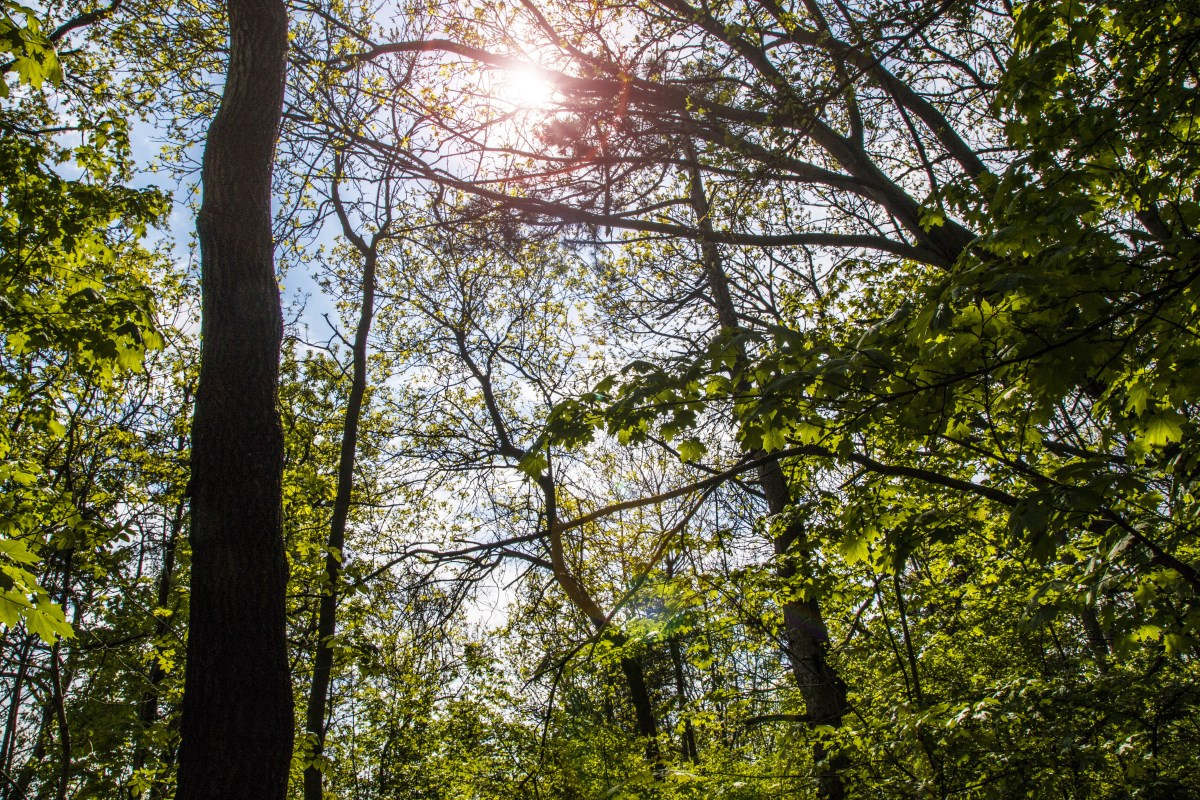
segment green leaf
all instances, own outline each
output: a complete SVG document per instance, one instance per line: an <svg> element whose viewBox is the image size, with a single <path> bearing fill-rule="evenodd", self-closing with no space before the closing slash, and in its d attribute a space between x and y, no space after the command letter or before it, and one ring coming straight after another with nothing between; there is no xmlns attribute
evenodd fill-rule
<svg viewBox="0 0 1200 800"><path fill-rule="evenodd" d="M40 559L36 554L32 553L24 543L20 541L11 539L0 539L0 553L17 563L29 565L39 563Z"/></svg>
<svg viewBox="0 0 1200 800"><path fill-rule="evenodd" d="M1142 433L1141 438L1144 444L1151 447L1160 447L1178 441L1182 438L1182 424L1183 418L1179 414L1172 412L1156 414L1141 421L1140 426Z"/></svg>
<svg viewBox="0 0 1200 800"><path fill-rule="evenodd" d="M528 454L518 462L517 468L530 477L535 479L541 476L544 471L548 468L549 463L546 457L540 452L534 452Z"/></svg>
<svg viewBox="0 0 1200 800"><path fill-rule="evenodd" d="M75 634L70 624L66 622L62 608L56 604L47 601L40 603L25 614L25 624L29 631L38 636L47 644L53 644L57 638L74 638Z"/></svg>
<svg viewBox="0 0 1200 800"><path fill-rule="evenodd" d="M839 551L845 559L848 564L855 564L866 560L870 553L874 537L866 535L859 537L848 537L843 539L839 547Z"/></svg>
<svg viewBox="0 0 1200 800"><path fill-rule="evenodd" d="M707 450L706 446L699 440L695 438L687 438L678 443L678 450L681 460L688 463L697 462L706 454Z"/></svg>

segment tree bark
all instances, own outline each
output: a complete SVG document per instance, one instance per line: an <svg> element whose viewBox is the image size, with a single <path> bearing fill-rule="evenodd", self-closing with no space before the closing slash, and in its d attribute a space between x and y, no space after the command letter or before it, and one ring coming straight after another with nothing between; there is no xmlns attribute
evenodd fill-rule
<svg viewBox="0 0 1200 800"><path fill-rule="evenodd" d="M204 195L197 223L201 252L202 302L201 368L194 412L191 490L192 588L177 794L179 800L282 800L286 793L293 739L293 711L286 643L285 597L287 568L282 539L281 504L283 437L277 404L282 317L274 268L271 217L272 163L283 103L288 20L283 0L229 0L230 58L221 105L208 131L202 175Z"/></svg>
<svg viewBox="0 0 1200 800"><path fill-rule="evenodd" d="M786 653L796 684L805 703L807 720L810 725L826 725L839 728L848 710L847 686L827 659L829 636L818 602L812 599L786 601L783 605L784 637ZM774 540L774 548L779 561L777 573L785 582L797 575L797 560L803 556L804 534L802 523L792 520ZM845 797L845 788L840 773L844 765L838 756L826 763L828 755L823 745L817 743L812 750L816 764L819 795L827 800L840 800ZM793 502L779 462L773 461L760 468L760 483L767 497L769 510L772 515L783 513Z"/></svg>

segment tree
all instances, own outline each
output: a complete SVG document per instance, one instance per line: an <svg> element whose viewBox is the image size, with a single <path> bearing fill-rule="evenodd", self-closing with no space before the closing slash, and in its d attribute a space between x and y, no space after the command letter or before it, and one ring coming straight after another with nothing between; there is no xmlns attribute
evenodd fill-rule
<svg viewBox="0 0 1200 800"><path fill-rule="evenodd" d="M554 268L555 248L516 240L505 246L492 246L465 233L453 242L440 231L415 243L402 262L392 266L399 301L393 313L413 315L424 340L404 345L439 363L446 378L463 377L474 387L466 411L476 435L427 437L459 454L463 468L484 473L510 471L530 479L537 490L515 502L520 516L536 515L539 531L471 548L460 554L469 561L489 553L523 559L549 571L560 589L597 639L620 651L627 640L614 618L620 606L606 611L569 560L575 557L565 531L576 526L562 516L562 504L570 502L558 468L551 469L550 454L522 441L522 431L530 426L525 414L538 414L537 407L524 411L516 396L520 385L545 404L560 393L565 371L581 357L576 348L564 342L569 294L558 289L561 269ZM657 719L640 657L632 648L617 659L635 712L636 726L649 762L661 767ZM452 385L445 392L449 407L442 415L460 413L461 389ZM535 555L510 546L522 541L537 542ZM499 505L502 489L487 502ZM451 560L456 556L451 548L441 556ZM498 475L489 475L487 481L504 483ZM495 303L497 295L506 298L502 305Z"/></svg>
<svg viewBox="0 0 1200 800"><path fill-rule="evenodd" d="M332 678L334 641L346 546L346 529L355 487L355 466L359 444L359 431L368 385L368 350L371 327L375 311L376 274L380 248L396 235L392 228L392 197L389 180L384 179L382 212L385 216L367 239L353 225L338 185L342 178L342 169L336 169L331 184L331 196L343 235L349 241L361 264L361 283L359 288L358 313L351 349L351 382L348 393L337 466L337 481L325 553L325 573L316 629L316 648L305 722L306 731L312 740L312 765L305 769L304 782L305 800L321 800L323 793L322 753L325 741L328 693Z"/></svg>
<svg viewBox="0 0 1200 800"><path fill-rule="evenodd" d="M229 63L221 105L209 128L205 146L203 174L204 197L197 222L201 251L202 318L200 371L192 430L191 521L192 575L187 662L182 714L178 796L182 800L205 798L283 798L287 788L293 737L293 704L287 656L285 606L287 566L283 551L281 513L283 441L277 399L282 317L274 267L271 210L272 163L283 101L288 18L284 4L275 0L233 0L228 4L230 33Z"/></svg>

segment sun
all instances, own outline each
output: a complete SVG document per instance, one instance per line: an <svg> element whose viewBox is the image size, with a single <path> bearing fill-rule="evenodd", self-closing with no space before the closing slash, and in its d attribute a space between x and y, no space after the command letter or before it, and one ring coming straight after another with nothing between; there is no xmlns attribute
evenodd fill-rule
<svg viewBox="0 0 1200 800"><path fill-rule="evenodd" d="M554 97L556 88L545 72L532 67L519 67L501 72L494 90L496 98L519 109L537 109L546 107Z"/></svg>

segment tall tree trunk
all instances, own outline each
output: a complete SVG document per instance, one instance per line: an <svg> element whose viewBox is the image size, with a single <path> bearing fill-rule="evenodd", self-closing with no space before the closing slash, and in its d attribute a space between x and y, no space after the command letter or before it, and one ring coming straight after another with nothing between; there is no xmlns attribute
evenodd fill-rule
<svg viewBox="0 0 1200 800"><path fill-rule="evenodd" d="M692 763L698 763L699 759L694 726L686 711L688 700L687 683L681 634L670 637L667 642L675 686L676 706L683 722L680 743L681 756ZM676 577L676 560L668 557L664 564L664 573L669 582Z"/></svg>
<svg viewBox="0 0 1200 800"><path fill-rule="evenodd" d="M193 426L191 497L192 586L177 792L178 800L282 800L286 793L293 739L293 708L287 656L285 602L287 568L282 539L281 508L283 437L277 404L282 317L274 268L271 217L272 162L283 103L288 18L283 0L229 0L230 58L221 105L208 131L202 175L204 195L197 223L201 252L202 302L202 350Z"/></svg>
<svg viewBox="0 0 1200 800"><path fill-rule="evenodd" d="M64 678L61 660L61 639L52 646L50 658L50 671L52 696L51 700L56 720L58 724L60 752L58 767L58 779L55 796L56 800L66 800L67 796L72 766L72 740L69 723L66 715L65 698L65 689L68 683Z"/></svg>
<svg viewBox="0 0 1200 800"><path fill-rule="evenodd" d="M70 684L69 675L62 662L62 649L63 639L59 638L51 647L49 659L49 671L51 696L50 702L58 729L59 748L58 775L55 792L55 800L66 800L73 763L72 737L66 710L65 693ZM73 577L74 549L68 549L62 552L61 583L58 602L64 612L68 611ZM73 626L79 628L80 605L77 604Z"/></svg>
<svg viewBox="0 0 1200 800"><path fill-rule="evenodd" d="M786 653L794 679L804 701L808 724L839 727L849 709L845 684L827 659L829 635L816 599L787 600L783 605L784 637ZM804 534L802 521L792 520L774 538L774 548L779 561L777 574L786 582L797 575L797 565L804 557ZM842 800L845 796L845 788L840 774L845 765L842 758L836 756L827 762L829 754L819 742L812 750L817 767L818 792L825 800ZM772 460L759 469L760 483L767 497L769 511L773 516L784 512L793 504L787 482L778 461Z"/></svg>
<svg viewBox="0 0 1200 800"><path fill-rule="evenodd" d="M322 800L323 771L316 762L323 754L326 732L326 711L333 664L333 647L346 526L354 485L354 474L359 428L367 382L367 350L374 309L378 241L385 231L380 231L369 244L351 228L337 191L335 178L333 195L343 231L364 258L361 286L361 305L352 350L352 379L342 431L337 480L325 561L326 586L320 598L312 680L306 712L306 729L313 741L311 754L314 764L306 768L304 774L304 800Z"/></svg>
<svg viewBox="0 0 1200 800"><path fill-rule="evenodd" d="M804 701L809 724L839 727L848 709L845 684L827 660L828 634L817 600L791 600L783 602L783 636L787 657L794 679ZM738 320L719 250L710 240L701 239L701 251L705 276L719 325L726 331L738 327ZM785 582L797 575L797 566L804 559L805 539L802 521L792 520L773 536L774 549L778 560L778 574ZM770 458L758 468L758 478L772 516L784 514L794 502L779 460ZM712 233L711 212L692 142L685 142L685 157L689 168L690 200L701 232ZM818 768L819 793L828 800L840 800L846 795L837 763ZM828 755L821 745L814 746L814 759L821 765ZM738 353L739 361L745 362L747 356L744 350Z"/></svg>

